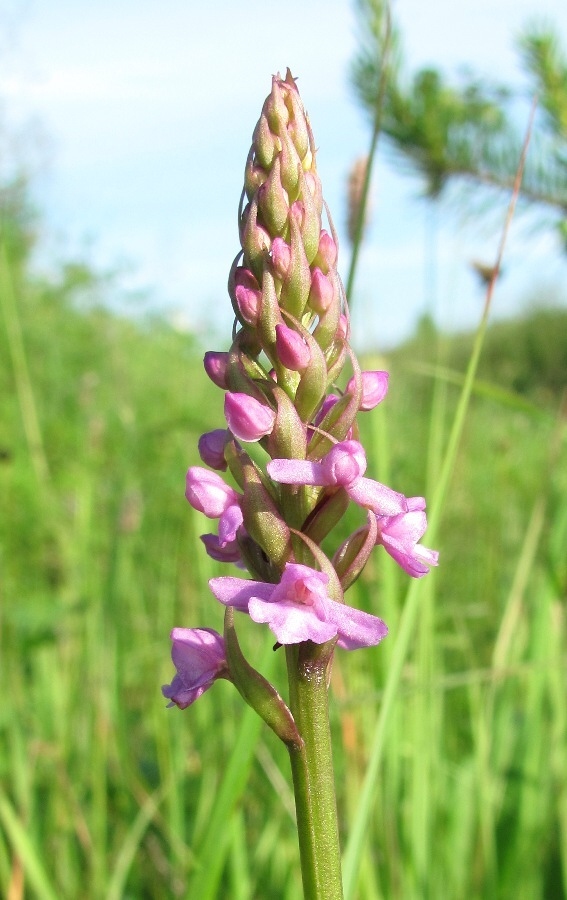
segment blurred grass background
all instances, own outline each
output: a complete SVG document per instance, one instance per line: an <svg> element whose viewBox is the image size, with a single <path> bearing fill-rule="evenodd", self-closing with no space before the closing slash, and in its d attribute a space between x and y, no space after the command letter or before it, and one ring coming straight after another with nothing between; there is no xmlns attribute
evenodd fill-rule
<svg viewBox="0 0 567 900"><path fill-rule="evenodd" d="M286 752L223 681L188 711L166 710L159 686L172 679L169 634L172 625L222 627L222 612L205 587L207 578L227 571L204 555L198 536L209 527L183 498L185 470L197 462L196 439L222 420L222 398L202 370L203 346L161 318L130 319L109 310L114 284L80 265L67 265L50 281L33 276L29 263L31 236L24 203L3 207L0 262L0 567L0 894L9 898L287 898L301 896L292 793ZM563 437L567 367L567 312L543 306L523 318L490 327L438 539L440 568L421 581L417 625L385 739L371 817L352 895L360 898L517 898L559 900L567 895L567 736L565 606L567 579L567 470ZM471 335L445 336L425 317L410 342L364 364L391 370L389 397L380 409L360 417L371 475L406 493L432 496L472 344ZM409 579L378 550L350 595L350 602L384 617L391 631L379 649L337 654L332 687L332 720L343 842L354 819ZM243 646L285 694L284 660L267 649L263 630L238 617Z"/></svg>

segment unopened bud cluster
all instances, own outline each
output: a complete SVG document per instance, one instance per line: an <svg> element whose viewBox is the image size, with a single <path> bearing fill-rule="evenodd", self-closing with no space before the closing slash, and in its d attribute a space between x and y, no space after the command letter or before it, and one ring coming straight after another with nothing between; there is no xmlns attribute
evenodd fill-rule
<svg viewBox="0 0 567 900"><path fill-rule="evenodd" d="M348 311L337 269L338 246L332 225L322 227L323 197L316 165L314 136L289 69L285 78L275 76L252 138L239 214L240 251L230 270L228 290L236 318L230 350L205 353L205 371L224 393L225 426L201 436L198 449L205 468L192 466L187 475L186 497L193 507L219 523L216 533L202 535L207 554L249 570L251 581L229 575L211 580L212 594L223 604L249 614L254 621L268 623L280 644L311 642L350 649L377 644L388 631L382 620L344 604L344 591L358 577L375 545L382 545L411 576L421 577L437 562L437 554L418 543L426 527L424 499L407 497L366 476L366 453L358 440L357 415L380 404L388 390L388 374L380 371L362 372L349 343ZM218 661L218 643L209 638L198 646L214 646L212 665L195 665L195 684L188 674L178 700L169 685L165 695L181 707L216 677L230 677L250 703L249 685L261 676L237 662L233 625L226 663ZM365 510L367 521L328 557L320 545L353 502ZM258 441L270 459L264 467L253 460L243 445ZM351 376L342 392L335 385L347 363ZM184 630L190 635L194 629L174 629L174 645ZM184 659L191 655L191 638L183 647ZM232 484L219 474L229 470Z"/></svg>

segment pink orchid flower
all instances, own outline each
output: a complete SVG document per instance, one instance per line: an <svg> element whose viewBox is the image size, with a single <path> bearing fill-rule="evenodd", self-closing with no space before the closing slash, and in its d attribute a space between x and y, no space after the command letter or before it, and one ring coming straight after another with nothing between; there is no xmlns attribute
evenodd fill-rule
<svg viewBox="0 0 567 900"><path fill-rule="evenodd" d="M284 459L275 459L268 463L267 468L268 473L273 480L284 484L328 486L342 487L353 501L361 506L371 510L378 516L394 516L407 511L407 501L403 495L376 481L363 477L366 467L366 457L364 449L358 441L348 440L337 443L320 461Z"/></svg>
<svg viewBox="0 0 567 900"><path fill-rule="evenodd" d="M177 671L171 683L162 687L162 694L171 701L167 707L177 706L181 709L188 707L219 678L228 678L228 669L225 654L225 646L223 637L212 629L196 629L174 628L171 633L173 643L171 656Z"/></svg>
<svg viewBox="0 0 567 900"><path fill-rule="evenodd" d="M186 478L186 489L185 496L193 508L205 514L208 518L219 519L218 535L221 549L227 544L236 540L236 532L243 522L243 517L240 505L241 501L241 495L223 481L219 474L195 465L188 470Z"/></svg>
<svg viewBox="0 0 567 900"><path fill-rule="evenodd" d="M378 644L387 633L387 628L383 621L372 615L333 600L327 595L328 576L307 566L288 562L278 585L231 577L221 577L210 579L209 584L215 597L223 604L249 614L253 621L268 624L280 644L284 645L309 640L319 644L338 636L338 646L350 650Z"/></svg>
<svg viewBox="0 0 567 900"><path fill-rule="evenodd" d="M407 499L408 511L392 517L377 517L378 529L377 544L381 544L393 559L411 576L416 578L421 577L429 572L429 567L438 565L438 552L424 547L418 542L426 530L427 522L425 511L425 500L420 497Z"/></svg>

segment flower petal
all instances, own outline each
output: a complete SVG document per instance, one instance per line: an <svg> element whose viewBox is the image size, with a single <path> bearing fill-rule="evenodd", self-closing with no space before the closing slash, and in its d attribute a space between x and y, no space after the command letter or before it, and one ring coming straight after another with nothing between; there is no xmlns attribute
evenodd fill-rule
<svg viewBox="0 0 567 900"><path fill-rule="evenodd" d="M318 643L325 643L337 634L337 627L332 623L320 618L317 613L319 605L309 606L291 601L277 602L270 602L254 596L249 602L249 612L252 619L259 623L267 623L281 645L286 645L308 640Z"/></svg>
<svg viewBox="0 0 567 900"><path fill-rule="evenodd" d="M209 585L213 594L223 605L232 607L243 612L248 612L248 605L251 597L257 597L265 600L269 600L274 590L275 585L229 576L220 576L209 580Z"/></svg>
<svg viewBox="0 0 567 900"><path fill-rule="evenodd" d="M243 515L239 504L233 504L228 507L219 518L218 533L220 547L223 548L229 543L233 543L236 539L236 533L238 529L243 523Z"/></svg>
<svg viewBox="0 0 567 900"><path fill-rule="evenodd" d="M304 460L284 459L275 459L267 464L267 471L271 478L278 483L304 485L324 485L331 482L326 481L321 463Z"/></svg>
<svg viewBox="0 0 567 900"><path fill-rule="evenodd" d="M377 516L393 516L407 511L407 501L403 495L374 480L362 477L344 489L352 500L360 505L373 511Z"/></svg>
<svg viewBox="0 0 567 900"><path fill-rule="evenodd" d="M377 645L388 633L388 628L381 619L361 610L329 600L327 618L335 624L339 637L337 644L344 649L351 650Z"/></svg>
<svg viewBox="0 0 567 900"><path fill-rule="evenodd" d="M220 677L228 677L224 639L213 629L196 629L174 628L171 633L173 643L171 656L177 671L170 685L162 685L162 694L172 702L168 706L177 705L181 710L190 705Z"/></svg>

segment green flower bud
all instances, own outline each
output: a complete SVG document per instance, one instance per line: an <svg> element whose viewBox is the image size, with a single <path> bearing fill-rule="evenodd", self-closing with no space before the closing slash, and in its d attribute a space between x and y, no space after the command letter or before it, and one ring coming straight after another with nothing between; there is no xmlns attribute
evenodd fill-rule
<svg viewBox="0 0 567 900"><path fill-rule="evenodd" d="M263 169L267 170L272 164L276 155L281 150L281 141L271 130L265 113L263 111L256 126L253 136L253 146L256 156L256 161Z"/></svg>
<svg viewBox="0 0 567 900"><path fill-rule="evenodd" d="M304 247L300 229L295 216L291 215L289 219L291 258L287 273L283 280L280 298L281 306L299 320L302 316L308 300L311 283L311 274L309 264Z"/></svg>
<svg viewBox="0 0 567 900"><path fill-rule="evenodd" d="M259 280L262 276L264 258L269 253L271 241L268 232L257 221L258 208L256 197L246 207L243 212L241 224L241 242L244 252L245 262Z"/></svg>
<svg viewBox="0 0 567 900"><path fill-rule="evenodd" d="M271 234L282 235L287 227L289 208L288 196L282 185L280 169L280 160L277 156L266 180L258 190L258 203L263 220Z"/></svg>

